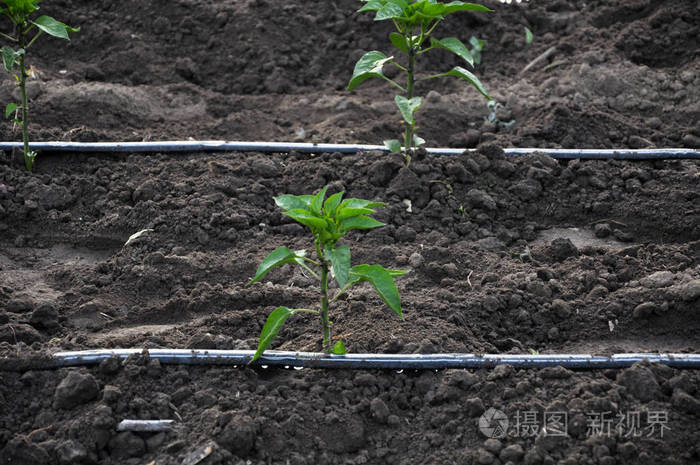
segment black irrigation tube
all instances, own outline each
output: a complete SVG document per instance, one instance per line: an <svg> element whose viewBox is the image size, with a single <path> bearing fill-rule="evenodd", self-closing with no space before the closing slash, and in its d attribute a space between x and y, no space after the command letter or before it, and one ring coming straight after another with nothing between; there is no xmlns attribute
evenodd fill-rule
<svg viewBox="0 0 700 465"><path fill-rule="evenodd" d="M29 145L32 149L50 152L202 152L229 151L251 151L281 153L289 152L320 153L357 153L363 151L389 151L384 146L374 145L338 144L283 143L269 142L220 141L159 141L155 142L34 142ZM569 159L613 159L636 160L665 159L700 159L700 151L680 148L632 150L628 149L548 149L526 148L508 148L503 150L507 156L513 156L538 153L547 154L554 158ZM461 155L466 149L444 148L427 148L426 152L437 155ZM21 142L0 142L0 150L8 151L22 146ZM468 149L469 153L476 149Z"/></svg>
<svg viewBox="0 0 700 465"><path fill-rule="evenodd" d="M304 368L351 369L382 369L405 370L484 368L492 368L499 365L507 364L519 368L539 368L559 366L570 369L588 369L625 368L645 360L675 368L685 368L700 369L700 354L625 353L606 356L581 354L522 355L514 354L367 354L328 355L319 353L274 351L266 351L255 364L262 366L276 366ZM61 352L53 354L56 368L97 364L111 357L116 356L123 359L130 356L147 354L150 359L156 359L165 364L245 366L255 354L250 350L129 349L104 349L69 352Z"/></svg>

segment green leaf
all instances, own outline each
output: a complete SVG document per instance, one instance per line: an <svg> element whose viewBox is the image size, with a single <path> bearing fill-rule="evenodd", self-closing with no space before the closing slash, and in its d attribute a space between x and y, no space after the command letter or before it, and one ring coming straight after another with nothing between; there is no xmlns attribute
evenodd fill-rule
<svg viewBox="0 0 700 465"><path fill-rule="evenodd" d="M473 66L473 58L471 54L467 48L459 39L455 38L451 38L439 39L431 38L431 46L435 48L440 48L451 52L455 54L464 60L470 65Z"/></svg>
<svg viewBox="0 0 700 465"><path fill-rule="evenodd" d="M409 270L401 270L387 269L387 270L392 277L397 277L402 276L409 273L411 271ZM363 280L360 276L351 273L348 283L348 287L349 286L353 285Z"/></svg>
<svg viewBox="0 0 700 465"><path fill-rule="evenodd" d="M405 36L395 32L390 33L390 40L395 47L402 52L409 55L409 46Z"/></svg>
<svg viewBox="0 0 700 465"><path fill-rule="evenodd" d="M445 14L450 14L454 12L461 11L472 11L489 12L494 11L482 5L478 4L461 2L462 1L454 1L447 4L447 8Z"/></svg>
<svg viewBox="0 0 700 465"><path fill-rule="evenodd" d="M384 146L391 152L389 153L399 153L402 151L402 147L400 142L396 139L390 139L392 140L387 140L383 141Z"/></svg>
<svg viewBox="0 0 700 465"><path fill-rule="evenodd" d="M2 59L5 70L9 73L11 73L16 60L20 55L24 54L24 49L20 49L16 51L9 46L5 44L0 51L2 55Z"/></svg>
<svg viewBox="0 0 700 465"><path fill-rule="evenodd" d="M358 12L375 11L376 11L383 7L386 2L386 0L363 0L361 1L366 1L366 5L359 9Z"/></svg>
<svg viewBox="0 0 700 465"><path fill-rule="evenodd" d="M80 28L73 28L61 22L60 22L49 16L44 15L31 22L34 24L41 30L52 36L68 40L70 40L69 33L79 32Z"/></svg>
<svg viewBox="0 0 700 465"><path fill-rule="evenodd" d="M314 196L309 208L313 214L321 216L321 211L325 197L326 192L329 186L326 186Z"/></svg>
<svg viewBox="0 0 700 465"><path fill-rule="evenodd" d="M404 119L409 125L414 126L415 124L414 114L419 108L423 101L421 97L415 97L408 99L402 96L398 95L395 98L396 105L397 105Z"/></svg>
<svg viewBox="0 0 700 465"><path fill-rule="evenodd" d="M303 210L308 209L314 196L308 195L296 196L289 194L285 194L274 198L274 199L277 206L286 211L299 209Z"/></svg>
<svg viewBox="0 0 700 465"><path fill-rule="evenodd" d="M287 216L304 225L316 230L324 230L328 229L328 225L326 222L326 220L315 215L311 212L307 210L296 209L283 213Z"/></svg>
<svg viewBox="0 0 700 465"><path fill-rule="evenodd" d="M303 258L306 252L300 251L295 252L285 247L279 247L272 252L260 263L255 276L248 284L251 284L260 281L268 272L277 267L284 266L282 265L293 263L303 264Z"/></svg>
<svg viewBox="0 0 700 465"><path fill-rule="evenodd" d="M351 267L350 274L360 278L359 281L368 281L374 286L377 292L382 299L397 315L403 319L400 297L391 272L379 265L368 265L364 264Z"/></svg>
<svg viewBox="0 0 700 465"><path fill-rule="evenodd" d="M296 311L283 306L277 308L270 313L261 332L257 349L253 357L249 363L251 363L259 358L272 342L289 316L293 315Z"/></svg>
<svg viewBox="0 0 700 465"><path fill-rule="evenodd" d="M532 43L534 39L534 36L532 32L529 28L525 27L525 32L526 44L528 44L528 45Z"/></svg>
<svg viewBox="0 0 700 465"><path fill-rule="evenodd" d="M355 216L342 221L341 220L340 226L341 232L345 233L346 232L351 230L360 229L370 229L378 227L384 226L384 224L372 218L362 215L360 216Z"/></svg>
<svg viewBox="0 0 700 465"><path fill-rule="evenodd" d="M6 107L5 112L6 118L11 118L9 117L15 113L15 112L19 107L17 104L13 103L8 103Z"/></svg>
<svg viewBox="0 0 700 465"><path fill-rule="evenodd" d="M376 21L380 21L389 19L400 18L404 16L406 12L407 4L406 0L388 0L386 4L377 10L377 13L374 20Z"/></svg>
<svg viewBox="0 0 700 465"><path fill-rule="evenodd" d="M2 10L2 13L7 15L16 24L23 22L27 19L29 15L36 11L39 8L36 4L41 0L4 0L1 2L6 4L8 8Z"/></svg>
<svg viewBox="0 0 700 465"><path fill-rule="evenodd" d="M342 289L347 283L349 274L351 259L351 255L349 247L346 245L341 245L333 249L326 247L325 254L331 263L333 272L339 287Z"/></svg>
<svg viewBox="0 0 700 465"><path fill-rule="evenodd" d="M425 139L422 138L415 134L413 134L413 140L414 146L418 147L426 143Z"/></svg>
<svg viewBox="0 0 700 465"><path fill-rule="evenodd" d="M428 5L424 7L422 12L426 15L433 16L441 16L443 17L449 14L460 11L474 11L491 12L492 10L482 5L457 1L453 1L446 4L434 2L428 2Z"/></svg>
<svg viewBox="0 0 700 465"><path fill-rule="evenodd" d="M387 270L392 277L402 276L409 273L411 271L409 270L399 270L387 269Z"/></svg>
<svg viewBox="0 0 700 465"><path fill-rule="evenodd" d="M485 46L485 41L479 39L474 36L470 36L470 43L472 46L474 50L479 51L483 50L484 44Z"/></svg>
<svg viewBox="0 0 700 465"><path fill-rule="evenodd" d="M474 64L481 64L481 53L484 48L485 41L476 38L473 35L470 39L470 43L472 47L470 52L473 58Z"/></svg>
<svg viewBox="0 0 700 465"><path fill-rule="evenodd" d="M383 202L375 202L367 200L354 198L349 198L342 202L339 208L373 208L388 205Z"/></svg>
<svg viewBox="0 0 700 465"><path fill-rule="evenodd" d="M375 213L374 209L366 208L342 208L337 212L336 219L339 220L344 220L356 216L370 214Z"/></svg>
<svg viewBox="0 0 700 465"><path fill-rule="evenodd" d="M453 76L464 80L468 82L473 85L476 89L488 99L491 100L491 98L487 92L483 85L475 75L465 69L461 67L455 67L454 69L448 72L444 73L438 76Z"/></svg>
<svg viewBox="0 0 700 465"><path fill-rule="evenodd" d="M347 351L346 347L342 339L338 341L337 341L333 347L331 353L333 354L340 355L344 355L348 352Z"/></svg>
<svg viewBox="0 0 700 465"><path fill-rule="evenodd" d="M333 218L335 217L336 211L342 199L344 192L341 192L334 194L327 199L324 204L323 209L324 213L329 216Z"/></svg>
<svg viewBox="0 0 700 465"><path fill-rule="evenodd" d="M389 80L383 73L382 71L384 64L394 58L392 57L388 57L381 52L377 51L369 51L359 59L355 66L353 74L346 89L348 90L352 90L365 81L373 77L377 77L382 79Z"/></svg>

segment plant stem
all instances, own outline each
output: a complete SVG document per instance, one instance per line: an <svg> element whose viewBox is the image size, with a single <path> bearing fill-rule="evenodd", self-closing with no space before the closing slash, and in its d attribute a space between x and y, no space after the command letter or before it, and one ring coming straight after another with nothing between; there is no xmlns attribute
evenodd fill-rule
<svg viewBox="0 0 700 465"><path fill-rule="evenodd" d="M331 345L331 330L329 320L329 306L327 290L328 282L328 267L327 262L323 258L321 269L321 317L323 336L323 349L325 353L331 353L332 348Z"/></svg>
<svg viewBox="0 0 700 465"><path fill-rule="evenodd" d="M331 329L329 319L328 279L328 263L323 252L324 248L319 239L317 238L315 242L317 254L320 263L321 273L320 281L321 291L321 308L320 312L323 338L322 343L324 353L330 354L332 350L331 341Z"/></svg>
<svg viewBox="0 0 700 465"><path fill-rule="evenodd" d="M14 42L18 42L19 41L15 38L11 36L4 33L0 32L0 37L2 37L10 41Z"/></svg>
<svg viewBox="0 0 700 465"><path fill-rule="evenodd" d="M29 49L34 42L39 38L42 33L42 31L39 31L30 42L26 45L25 50ZM29 32L27 31L29 30L25 31L25 35Z"/></svg>
<svg viewBox="0 0 700 465"><path fill-rule="evenodd" d="M407 85L406 89L407 99L413 98L414 94L415 74L414 76L415 69L416 47L413 43L411 38L407 37L409 44L408 64L407 71ZM411 154L413 150L413 135L414 127L412 124L406 123L406 127L404 141L405 153L404 157L406 162L406 166L410 165L411 158Z"/></svg>
<svg viewBox="0 0 700 465"><path fill-rule="evenodd" d="M19 58L20 78L19 87L20 85L21 98L22 120L23 146L25 162L25 165L28 171L32 171L33 165L33 161L29 149L28 126L28 106L26 88L27 72L25 62L25 55L21 54ZM26 31L23 25L19 25L19 42L20 48L25 49L26 41Z"/></svg>

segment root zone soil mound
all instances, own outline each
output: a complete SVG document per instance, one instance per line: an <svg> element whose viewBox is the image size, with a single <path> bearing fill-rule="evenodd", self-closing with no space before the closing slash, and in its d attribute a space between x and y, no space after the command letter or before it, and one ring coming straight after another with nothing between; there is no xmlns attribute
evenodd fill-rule
<svg viewBox="0 0 700 465"><path fill-rule="evenodd" d="M246 286L261 258L276 247L311 248L306 232L280 215L271 198L282 193L307 194L330 184L330 191L387 202L377 216L387 227L348 236L354 263L371 262L412 271L398 281L407 321L399 322L367 287L356 288L332 310L335 336L343 336L351 352L408 353L698 352L700 281L699 163L692 161L557 161L540 154L507 159L500 146L595 147L698 146L698 10L688 2L558 2L493 7L499 12L489 17L466 14L448 23L446 36L472 34L488 41L479 74L517 122L509 127L484 122L485 104L461 86L448 82L422 89L427 97L421 123L430 145L479 146L477 153L455 157L417 156L409 169L397 158L380 154L161 154L40 156L36 174L25 173L6 153L0 166L0 464L71 463L129 464L302 463L526 463L531 464L698 463L699 373L643 364L624 370L574 372L560 368L525 371L506 366L494 370L422 372L335 371L163 366L145 356L108 361L94 368L40 370L33 358L57 351L115 347L253 349L268 312L279 305L315 307L318 296L309 277L287 268L274 271L261 285ZM327 2L305 15L302 2L285 2L283 18L276 3L264 1L201 3L184 0L172 3L93 2L89 11L78 1L63 1L45 11L83 28L66 52L49 40L36 47L39 77L32 85L35 139L92 140L212 138L376 143L397 133L396 111L382 86L370 86L350 94L340 91L361 51L384 47L387 31L354 14L355 1ZM274 347L289 350L319 350L318 321L308 316L288 321ZM176 431L156 434L116 432L116 424L124 419L177 419ZM519 75L526 64L553 45L559 51L543 66ZM450 65L439 55L425 64L438 70ZM525 47L523 26L535 31L535 43ZM18 139L10 125L1 125L3 140ZM125 247L130 235L145 229L153 230ZM1 82L8 95L13 91L9 80Z"/></svg>

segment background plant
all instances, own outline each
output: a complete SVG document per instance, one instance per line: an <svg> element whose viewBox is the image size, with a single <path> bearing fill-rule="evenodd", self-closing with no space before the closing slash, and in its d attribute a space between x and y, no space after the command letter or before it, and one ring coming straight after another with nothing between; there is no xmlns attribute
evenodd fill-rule
<svg viewBox="0 0 700 465"><path fill-rule="evenodd" d="M26 85L28 74L25 58L27 51L43 33L56 37L69 40L69 33L78 32L80 28L73 28L62 23L49 16L43 15L31 20L31 16L39 9L38 3L42 0L0 0L0 13L8 17L13 25L13 32L9 34L0 32L0 37L11 42L15 46L4 45L1 50L3 64L6 71L13 75L20 89L21 103L12 102L7 104L5 111L6 118L11 118L17 124L21 125L23 137L23 149L26 168L32 171L37 152L29 150L28 125L29 112L27 100ZM18 67L18 73L14 73L15 67Z"/></svg>
<svg viewBox="0 0 700 465"><path fill-rule="evenodd" d="M524 28L525 32L525 40L527 45L530 45L534 40L534 35L530 29L526 27Z"/></svg>
<svg viewBox="0 0 700 465"><path fill-rule="evenodd" d="M472 48L471 47L470 53L473 59L473 64L477 65L481 64L481 60L482 52L485 47L485 41L479 39L474 36L471 36L469 42Z"/></svg>
<svg viewBox="0 0 700 465"><path fill-rule="evenodd" d="M367 215L375 214L375 208L386 204L353 198L343 199L344 192L340 192L325 198L328 185L315 195L283 195L275 198L275 203L283 210L285 215L310 228L314 242L316 259L309 258L305 250L293 251L285 247L278 248L272 252L261 262L254 277L249 284L259 281L272 269L289 264L300 266L320 282L320 309L290 309L284 306L276 308L269 316L261 332L257 350L251 362L257 359L271 343L288 317L296 313L310 313L320 315L321 322L323 351L327 353L345 353L344 341L340 340L332 345L329 306L354 285L367 281L373 285L381 299L403 320L400 297L393 278L402 275L408 271L386 269L379 265L364 264L351 266L351 254L348 246L337 242L351 230L365 230L383 226L383 224ZM334 297L329 298L329 276L333 276L339 287Z"/></svg>
<svg viewBox="0 0 700 465"><path fill-rule="evenodd" d="M375 12L375 21L391 20L397 31L390 34L390 41L398 51L406 56L406 66L399 63L391 56L387 56L379 51L370 51L363 55L356 64L346 90L352 90L365 81L371 78L382 78L404 93L395 97L395 101L403 118L405 129L403 140L403 155L408 166L414 148L423 144L424 140L415 134L416 127L415 114L423 102L422 98L414 95L416 82L450 76L464 80L472 85L489 100L491 98L478 78L465 68L458 66L447 72L423 77L416 79L416 61L419 56L435 49L442 49L453 53L464 60L468 65L473 67L474 61L472 55L465 45L457 38L437 39L432 35L438 25L450 14L461 11L472 11L491 12L486 6L458 1L443 4L436 0L359 0L366 4L358 12ZM402 85L384 75L383 68L387 64L395 66L406 75L406 84ZM394 154L402 151L401 141L397 140L388 140L383 143Z"/></svg>
<svg viewBox="0 0 700 465"><path fill-rule="evenodd" d="M485 119L487 122L495 124L502 127L507 127L511 126L515 123L515 119L505 120L501 119L500 111L506 108L503 104L494 100L490 100L487 105L489 111L489 115Z"/></svg>

